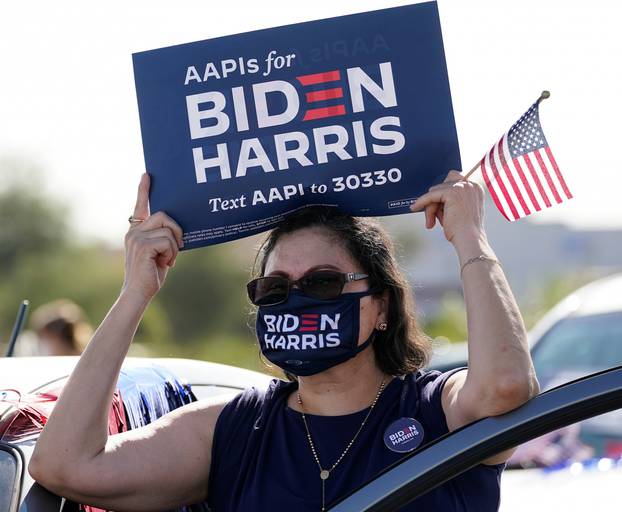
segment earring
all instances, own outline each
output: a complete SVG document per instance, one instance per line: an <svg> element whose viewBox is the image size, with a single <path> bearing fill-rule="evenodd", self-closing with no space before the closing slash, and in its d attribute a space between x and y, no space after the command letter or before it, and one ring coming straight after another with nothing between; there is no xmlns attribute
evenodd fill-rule
<svg viewBox="0 0 622 512"><path fill-rule="evenodd" d="M378 324L377 329L381 331L385 331L387 328L387 324L386 322L382 322Z"/></svg>

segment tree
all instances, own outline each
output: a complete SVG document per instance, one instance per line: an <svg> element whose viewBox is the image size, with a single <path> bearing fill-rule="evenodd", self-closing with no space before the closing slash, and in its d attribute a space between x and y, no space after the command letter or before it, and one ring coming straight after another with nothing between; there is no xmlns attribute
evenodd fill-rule
<svg viewBox="0 0 622 512"><path fill-rule="evenodd" d="M52 202L43 195L39 186L41 173L37 168L21 163L4 159L0 161L0 175L2 179L0 187L0 275L13 269L19 259L33 253L44 253L56 250L66 245L68 233L65 209L57 203Z"/></svg>

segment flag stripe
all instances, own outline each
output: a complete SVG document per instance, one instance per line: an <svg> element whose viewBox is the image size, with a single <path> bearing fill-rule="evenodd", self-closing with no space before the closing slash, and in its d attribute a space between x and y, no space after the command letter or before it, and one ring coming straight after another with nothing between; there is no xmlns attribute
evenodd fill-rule
<svg viewBox="0 0 622 512"><path fill-rule="evenodd" d="M507 201L507 212L513 217L512 221L523 216L522 208L519 212L520 205L505 172L498 172L501 168L501 163L497 154L497 144L493 145L492 154L490 155L490 160L495 166L497 173L493 180L503 186L505 191L504 197ZM510 209L510 204L512 205L519 216L515 216Z"/></svg>
<svg viewBox="0 0 622 512"><path fill-rule="evenodd" d="M490 151L489 156L489 160L491 167L493 175L500 188L503 195L506 200L510 210L514 219L515 220L520 217L513 203L510 198L507 190L502 180L498 179L499 174L496 166L494 162L494 157L495 145Z"/></svg>
<svg viewBox="0 0 622 512"><path fill-rule="evenodd" d="M545 150L551 164L564 191L564 192L569 200L573 197L559 169L555 159L549 147L546 145Z"/></svg>
<svg viewBox="0 0 622 512"><path fill-rule="evenodd" d="M531 203L531 205L536 211L540 211L541 209L540 205L532 189L531 185L519 163L513 160L509 154L507 134L503 137L503 150L501 154L502 163L507 173L511 173L516 172L520 179L520 182L524 188Z"/></svg>
<svg viewBox="0 0 622 512"><path fill-rule="evenodd" d="M544 175L551 191L557 203L559 203L563 200L560 197L546 166L538 149L533 152Z"/></svg>
<svg viewBox="0 0 622 512"><path fill-rule="evenodd" d="M507 183L503 173L498 173L495 177L494 172L492 182L500 194L500 199L505 206L505 210L511 221L518 220L516 219L522 217L516 208L517 202L513 196L513 191L509 188L509 184ZM493 169L492 164L494 164L498 170L498 164L494 159L494 151L497 145L494 145L492 152L488 154L488 158L487 162L490 169ZM512 211L511 203L514 207L517 214L516 216Z"/></svg>
<svg viewBox="0 0 622 512"><path fill-rule="evenodd" d="M494 189L486 171L486 167L485 162L486 157L481 159L480 165L481 171L484 178L485 183L490 192L492 198L495 204L504 217L509 221L510 220L508 216L505 211L505 208L501 204L496 192Z"/></svg>
<svg viewBox="0 0 622 512"><path fill-rule="evenodd" d="M512 164L521 174L522 178L529 187L529 192L532 203L537 212L543 208L542 203L542 198L538 195L537 185L532 178L531 174L525 172L523 168L518 160L512 160Z"/></svg>
<svg viewBox="0 0 622 512"><path fill-rule="evenodd" d="M492 173L492 167L490 164L490 153L486 153L484 157L484 164L490 175L489 179L490 181L490 185L495 191L499 200L499 202L502 206L504 215L510 222L516 220L505 197L497 180ZM503 181L500 185L504 185Z"/></svg>
<svg viewBox="0 0 622 512"><path fill-rule="evenodd" d="M493 154L495 166L497 167L499 174L497 180L503 181L503 183L513 204L516 209L519 218L525 216L525 207L524 202L520 196L520 192L517 187L513 176L507 174L501 164L501 158L499 158L499 145L496 143Z"/></svg>
<svg viewBox="0 0 622 512"><path fill-rule="evenodd" d="M515 194L518 201L525 215L529 215L531 212L529 208L524 199L523 195L519 189L512 173L508 171L507 165L503 165L504 158L503 155L503 139L502 137L497 146L497 154L500 162L502 166L506 172L505 173Z"/></svg>
<svg viewBox="0 0 622 512"><path fill-rule="evenodd" d="M553 170L552 164L551 164L547 154L540 149L540 155L548 172L555 189L560 197L561 201L565 200L564 199L563 194L563 188L556 175Z"/></svg>
<svg viewBox="0 0 622 512"><path fill-rule="evenodd" d="M539 177L535 170L531 161L527 153L523 157L523 158L530 172L532 177L535 182L542 197L546 206L546 207L550 207L551 203Z"/></svg>

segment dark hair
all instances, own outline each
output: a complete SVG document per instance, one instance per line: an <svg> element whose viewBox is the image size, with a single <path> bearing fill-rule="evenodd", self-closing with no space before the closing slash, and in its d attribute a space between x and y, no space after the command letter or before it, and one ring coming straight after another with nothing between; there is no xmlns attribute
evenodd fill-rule
<svg viewBox="0 0 622 512"><path fill-rule="evenodd" d="M45 304L37 308L33 313L31 323L32 327L39 333L47 331L49 333L58 336L67 348L74 351L81 352L85 347L92 334L92 329L86 320L83 310L76 304L69 300L65 299L60 299Z"/></svg>
<svg viewBox="0 0 622 512"><path fill-rule="evenodd" d="M259 260L259 276L264 275L267 258L282 236L304 228L315 227L323 228L346 248L352 256L369 276L370 288L379 290L377 296L387 289L389 293L389 305L386 331L377 331L373 344L376 363L383 372L390 375L400 375L416 371L428 362L430 347L430 339L421 331L416 320L413 294L410 285L400 269L396 259L394 246L389 236L379 223L369 218L355 217L344 213L333 207L319 206L310 206L297 211L286 217L279 226L270 231L258 250L253 267L255 270Z"/></svg>

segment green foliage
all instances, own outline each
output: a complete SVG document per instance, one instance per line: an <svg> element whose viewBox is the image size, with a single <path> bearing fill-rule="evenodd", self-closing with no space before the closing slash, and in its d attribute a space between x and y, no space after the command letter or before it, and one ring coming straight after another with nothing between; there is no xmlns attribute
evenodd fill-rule
<svg viewBox="0 0 622 512"><path fill-rule="evenodd" d="M226 246L217 246L204 249L198 249L180 253L175 266L170 272L164 286L158 295L157 300L169 317L175 341L182 343L188 342L201 336L206 337L226 333L230 335L246 334L248 330L246 326L248 305L245 293L245 286L247 275L231 257L230 247Z"/></svg>
<svg viewBox="0 0 622 512"><path fill-rule="evenodd" d="M35 168L21 167L15 162L0 160L0 175L14 177L9 181L0 182L0 268L4 271L15 267L19 259L34 253L52 251L66 243L67 235L66 212L60 205L49 203L43 196L39 188L31 186L40 180L40 172ZM25 176L31 178L26 181Z"/></svg>
<svg viewBox="0 0 622 512"><path fill-rule="evenodd" d="M81 306L92 324L99 324L117 297L123 281L123 251L98 244L83 245L76 241L67 226L67 210L31 184L41 180L40 172L23 163L0 160L0 343L8 338L19 303L24 298L29 299L33 309L47 302L60 298L70 299ZM163 288L147 309L136 336L136 353L145 348L153 355L201 358L263 370L253 333L249 328L251 321L244 288L249 274L245 268L252 259L252 251L248 241L181 253Z"/></svg>
<svg viewBox="0 0 622 512"><path fill-rule="evenodd" d="M452 292L444 295L441 300L441 304L437 313L433 316L429 318L422 318L422 327L425 333L433 338L441 337L446 338L452 342L464 341L467 340L467 322L465 304L462 296L458 293Z"/></svg>
<svg viewBox="0 0 622 512"><path fill-rule="evenodd" d="M52 200L31 184L41 182L40 172L24 164L0 160L0 341L6 340L12 326L19 301L27 297L35 308L53 299L68 298L82 307L93 324L98 325L118 295L123 279L123 251L98 244L82 245L75 240L68 228L66 208ZM252 263L257 238L249 238L219 246L182 252L161 291L149 306L137 333L134 348L136 355L147 349L151 355L198 358L269 372L261 360L253 331L253 319L245 293L245 284L249 276L248 269ZM467 340L466 312L462 297L458 292L444 296L435 316L421 319L424 331L433 338L441 336L453 341ZM520 306L526 325L530 328L536 320L567 294L595 276L575 274L571 276L556 276L529 294L530 300ZM417 250L419 241L407 218L384 221L392 234L402 258L408 258Z"/></svg>
<svg viewBox="0 0 622 512"><path fill-rule="evenodd" d="M565 297L575 290L595 279L599 276L589 271L582 272L564 275L555 275L550 277L545 284L531 291L528 295L530 299L521 304L521 311L526 327L529 329L534 326L537 321L554 306Z"/></svg>

